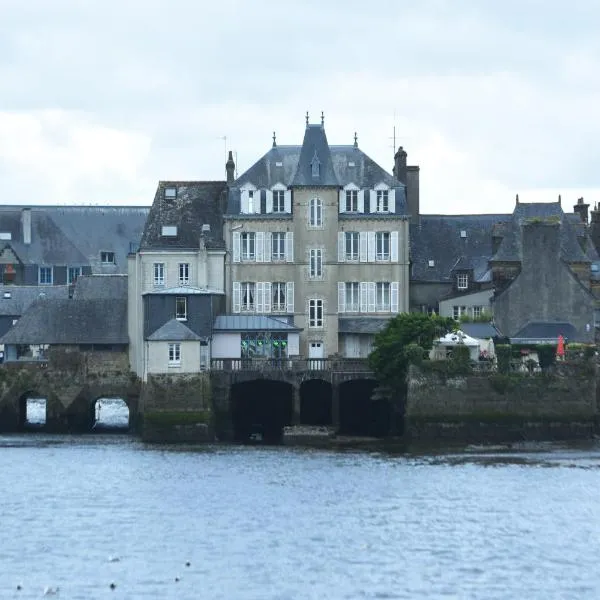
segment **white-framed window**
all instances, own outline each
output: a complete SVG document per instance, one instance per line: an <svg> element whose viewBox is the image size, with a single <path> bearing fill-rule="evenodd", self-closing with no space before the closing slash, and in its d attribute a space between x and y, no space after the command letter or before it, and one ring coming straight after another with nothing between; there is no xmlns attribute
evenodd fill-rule
<svg viewBox="0 0 600 600"><path fill-rule="evenodd" d="M473 318L480 318L483 313L483 306L477 305L476 305L472 307Z"/></svg>
<svg viewBox="0 0 600 600"><path fill-rule="evenodd" d="M180 343L168 343L168 366L180 366L181 362L181 347Z"/></svg>
<svg viewBox="0 0 600 600"><path fill-rule="evenodd" d="M39 267L38 276L38 280L40 285L53 285L53 267Z"/></svg>
<svg viewBox="0 0 600 600"><path fill-rule="evenodd" d="M247 194L248 200L248 213L253 213L257 212L256 209L256 204L255 204L259 197L258 193L253 190L248 190Z"/></svg>
<svg viewBox="0 0 600 600"><path fill-rule="evenodd" d="M165 267L164 263L153 263L153 282L155 286L163 286L165 283Z"/></svg>
<svg viewBox="0 0 600 600"><path fill-rule="evenodd" d="M376 232L375 237L375 251L376 253L375 257L377 261L390 261L390 232Z"/></svg>
<svg viewBox="0 0 600 600"><path fill-rule="evenodd" d="M389 194L388 190L376 190L376 209L378 213L385 212L389 212Z"/></svg>
<svg viewBox="0 0 600 600"><path fill-rule="evenodd" d="M323 328L323 299L309 299L309 328Z"/></svg>
<svg viewBox="0 0 600 600"><path fill-rule="evenodd" d="M248 312L254 312L255 310L256 284L253 282L241 282L241 311Z"/></svg>
<svg viewBox="0 0 600 600"><path fill-rule="evenodd" d="M114 252L110 251L101 251L100 256L101 254L101 263L104 265L112 264L111 265L115 264L115 256Z"/></svg>
<svg viewBox="0 0 600 600"><path fill-rule="evenodd" d="M358 212L358 190L345 190L345 212Z"/></svg>
<svg viewBox="0 0 600 600"><path fill-rule="evenodd" d="M457 289L460 290L464 290L468 289L469 281L468 274L464 273L460 273L458 274L457 275Z"/></svg>
<svg viewBox="0 0 600 600"><path fill-rule="evenodd" d="M167 202L171 202L175 200L177 197L177 188L175 187L166 187L164 190L164 197Z"/></svg>
<svg viewBox="0 0 600 600"><path fill-rule="evenodd" d="M272 293L272 304L271 308L272 312L286 312L287 308L286 297L286 282L273 282L271 287Z"/></svg>
<svg viewBox="0 0 600 600"><path fill-rule="evenodd" d="M359 294L359 282L345 282L345 312L359 312L360 303Z"/></svg>
<svg viewBox="0 0 600 600"><path fill-rule="evenodd" d="M273 213L281 213L285 212L285 190L272 190L273 200Z"/></svg>
<svg viewBox="0 0 600 600"><path fill-rule="evenodd" d="M375 300L376 304L376 312L390 312L390 282L376 282L376 296Z"/></svg>
<svg viewBox="0 0 600 600"><path fill-rule="evenodd" d="M249 261L254 261L256 256L256 234L253 232L245 232L241 234L241 256L242 260Z"/></svg>
<svg viewBox="0 0 600 600"><path fill-rule="evenodd" d="M320 247L316 249L310 249L309 256L309 278L314 279L321 278L323 275L323 266L322 261L323 255L323 251Z"/></svg>
<svg viewBox="0 0 600 600"><path fill-rule="evenodd" d="M189 277L190 266L189 263L179 263L178 267L179 279L179 285L189 285L190 280Z"/></svg>
<svg viewBox="0 0 600 600"><path fill-rule="evenodd" d="M309 205L309 225L312 227L323 227L323 203L321 198L315 197L310 200Z"/></svg>
<svg viewBox="0 0 600 600"><path fill-rule="evenodd" d="M271 250L272 252L271 257L272 261L286 261L286 232L273 232L271 235Z"/></svg>
<svg viewBox="0 0 600 600"><path fill-rule="evenodd" d="M359 261L359 232L345 232L344 236L345 246L345 261Z"/></svg>
<svg viewBox="0 0 600 600"><path fill-rule="evenodd" d="M187 298L182 296L183 297L176 297L175 301L175 305L176 319L182 321L187 320Z"/></svg>
<svg viewBox="0 0 600 600"><path fill-rule="evenodd" d="M67 282L68 284L72 284L76 282L78 278L82 275L82 267L69 267L67 273Z"/></svg>
<svg viewBox="0 0 600 600"><path fill-rule="evenodd" d="M460 306L454 305L453 308L453 318L458 320L462 315L466 315L467 313L467 307L465 306Z"/></svg>

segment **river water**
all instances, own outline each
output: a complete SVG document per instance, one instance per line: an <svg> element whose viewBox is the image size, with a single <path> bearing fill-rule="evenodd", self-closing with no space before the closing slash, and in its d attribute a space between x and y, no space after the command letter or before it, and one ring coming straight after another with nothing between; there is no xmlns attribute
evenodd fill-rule
<svg viewBox="0 0 600 600"><path fill-rule="evenodd" d="M218 599L343 599L368 598L595 599L600 597L600 444L577 447L536 445L515 450L474 448L430 454L391 454L380 449L331 451L270 447L214 446L194 448L148 446L126 435L53 436L35 433L0 436L0 598L41 598L46 588L60 588L56 597L87 600L98 598Z"/></svg>

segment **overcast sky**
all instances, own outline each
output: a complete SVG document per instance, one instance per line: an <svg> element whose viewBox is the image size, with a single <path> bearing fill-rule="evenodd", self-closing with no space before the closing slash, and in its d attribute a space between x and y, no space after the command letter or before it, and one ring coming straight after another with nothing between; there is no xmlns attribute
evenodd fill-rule
<svg viewBox="0 0 600 600"><path fill-rule="evenodd" d="M239 175L269 149L274 129L280 144L301 144L307 109L315 123L323 110L330 144L351 144L356 130L360 148L390 172L393 164L393 128L411 163L421 166L421 206L424 213L512 212L516 192L522 201L555 201L559 192L568 210L580 195L592 204L600 200L598 158L600 141L600 4L593 0L574 0L567 4L553 0L223 0L0 0L0 188L4 204L151 204L158 180L181 179L212 180L224 178L225 147L237 153Z"/></svg>

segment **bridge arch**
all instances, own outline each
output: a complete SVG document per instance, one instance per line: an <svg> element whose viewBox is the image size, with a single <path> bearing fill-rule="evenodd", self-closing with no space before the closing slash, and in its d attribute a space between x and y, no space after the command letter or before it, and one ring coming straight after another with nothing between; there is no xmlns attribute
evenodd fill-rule
<svg viewBox="0 0 600 600"><path fill-rule="evenodd" d="M323 379L307 379L300 384L300 423L304 425L321 425L326 426L332 424L332 383Z"/></svg>
<svg viewBox="0 0 600 600"><path fill-rule="evenodd" d="M391 413L389 401L385 400L374 400L372 396L377 386L376 380L369 378L358 378L343 382L339 386L339 421L340 425L339 432L346 435L383 437L389 434L391 423Z"/></svg>

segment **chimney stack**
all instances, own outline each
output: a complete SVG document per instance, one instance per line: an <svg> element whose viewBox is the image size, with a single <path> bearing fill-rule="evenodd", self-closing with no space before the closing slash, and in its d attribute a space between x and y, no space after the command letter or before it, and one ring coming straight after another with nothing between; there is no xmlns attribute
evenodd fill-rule
<svg viewBox="0 0 600 600"><path fill-rule="evenodd" d="M234 182L235 176L234 177L235 171L235 163L234 163L232 151L230 150L228 155L228 159L226 163L227 183L230 184Z"/></svg>
<svg viewBox="0 0 600 600"><path fill-rule="evenodd" d="M576 213L580 216L581 220L584 224L588 224L589 220L588 212L589 204L585 203L583 197L578 199L577 204L575 204L573 208L575 213Z"/></svg>
<svg viewBox="0 0 600 600"><path fill-rule="evenodd" d="M400 181L405 184L407 183L406 179L407 165L407 154L404 150L402 146L400 146L394 157L394 162L393 175Z"/></svg>
<svg viewBox="0 0 600 600"><path fill-rule="evenodd" d="M27 245L31 244L31 236L32 230L31 221L31 208L23 208L21 212L21 220L23 236L23 243Z"/></svg>

